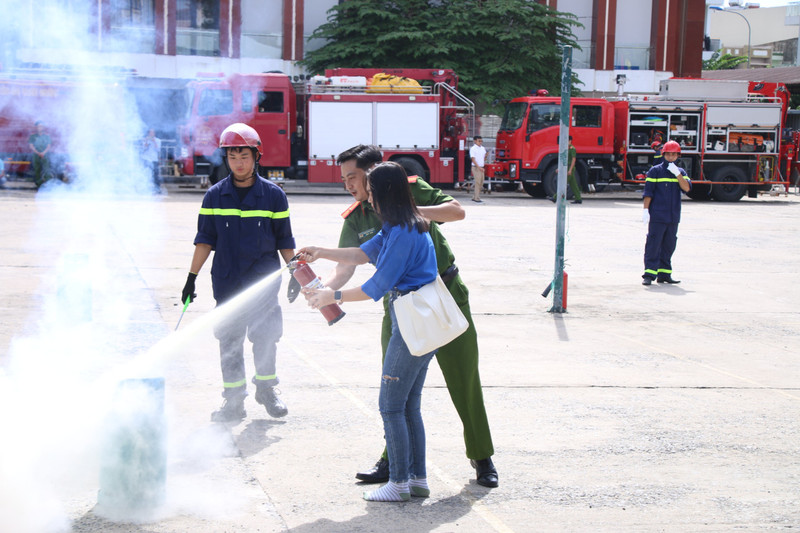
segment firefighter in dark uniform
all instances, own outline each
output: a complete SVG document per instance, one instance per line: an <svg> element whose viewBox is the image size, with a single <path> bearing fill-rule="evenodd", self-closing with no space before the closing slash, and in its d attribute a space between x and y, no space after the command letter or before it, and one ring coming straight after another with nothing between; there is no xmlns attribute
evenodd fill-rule
<svg viewBox="0 0 800 533"><path fill-rule="evenodd" d="M663 161L653 166L647 173L643 197L644 202L643 221L648 224L648 233L645 247L643 285L650 285L655 280L659 283L680 283L672 277L671 258L676 247L678 227L680 220L682 194L691 190L691 183L684 170L675 164L680 154L680 145L673 140L664 144L662 151Z"/></svg>
<svg viewBox="0 0 800 533"><path fill-rule="evenodd" d="M195 297L195 281L198 273L212 251L214 255L211 271L213 293L218 307L280 268L279 253L287 264L293 258L295 245L290 222L287 198L282 189L258 175L257 169L262 150L260 138L254 129L239 122L226 128L220 136L220 147L225 151L226 163L232 173L206 191L198 219L198 231L194 240L195 248L189 275L181 296L182 302ZM280 284L272 283L238 307L235 311L215 325L214 332L219 341L223 382L223 396L225 400L221 409L212 413L212 421L223 422L242 420L245 416L244 399L247 394L244 358L244 341L246 336L252 342L255 366L256 401L265 406L269 416L283 417L289 412L274 388L279 382L276 370L277 343L282 335L282 315L277 296Z"/></svg>
<svg viewBox="0 0 800 533"><path fill-rule="evenodd" d="M464 210L457 201L415 176L410 176L409 182L413 197L421 213L431 221L430 232L436 253L438 271L470 325L467 331L455 340L439 349L436 356L453 403L463 423L466 454L475 470L478 484L489 487L498 487L498 475L491 458L494 450L483 398L478 365L479 357L476 331L471 316L467 288L458 273L453 254L439 227L439 223L464 219ZM383 159L378 147L359 145L340 154L337 161L342 167L342 176L346 187L356 200L343 214L344 222L338 247L356 247L372 238L381 228L381 221L368 202L366 188L366 171ZM384 449L384 454L372 469L357 474L356 478L369 483L381 483L389 479L388 460ZM356 266L337 264L334 274L323 283L331 289L340 289L352 276ZM384 354L391 334L391 321L388 309L388 301L385 297L382 331L382 348Z"/></svg>

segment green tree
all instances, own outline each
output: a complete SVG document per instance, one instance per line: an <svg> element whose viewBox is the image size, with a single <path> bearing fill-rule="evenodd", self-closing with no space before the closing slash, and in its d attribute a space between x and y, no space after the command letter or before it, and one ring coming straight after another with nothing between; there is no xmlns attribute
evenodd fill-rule
<svg viewBox="0 0 800 533"><path fill-rule="evenodd" d="M746 62L748 58L740 56L735 56L728 54L720 55L720 51L716 51L710 59L703 61L702 70L720 70L735 69L738 65Z"/></svg>
<svg viewBox="0 0 800 533"><path fill-rule="evenodd" d="M478 102L489 104L527 94L530 90L544 88L557 95L560 91L561 65L561 45L577 47L571 27L580 25L574 15L555 11L530 0L348 0L335 6L329 11L328 22L317 28L311 37L328 40L323 47L307 53L302 63L311 73L321 73L327 68L344 67L359 68L451 68L460 76L460 91Z"/></svg>

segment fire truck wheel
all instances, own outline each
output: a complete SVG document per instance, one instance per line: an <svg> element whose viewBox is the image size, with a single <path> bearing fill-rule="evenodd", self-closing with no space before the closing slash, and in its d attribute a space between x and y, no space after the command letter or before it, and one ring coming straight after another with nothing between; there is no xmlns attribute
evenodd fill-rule
<svg viewBox="0 0 800 533"><path fill-rule="evenodd" d="M525 192L529 195L535 198L545 198L545 192L543 187L540 183L539 185L532 183L526 182L522 182L522 186Z"/></svg>
<svg viewBox="0 0 800 533"><path fill-rule="evenodd" d="M400 157L392 161L402 166L408 175L411 176L415 175L427 181L427 178L425 170L422 164L421 164L416 160L412 158L406 157Z"/></svg>
<svg viewBox="0 0 800 533"><path fill-rule="evenodd" d="M707 201L711 199L711 192L712 188L711 185L703 184L692 183L692 188L687 194L688 197L694 200L699 201Z"/></svg>
<svg viewBox="0 0 800 533"><path fill-rule="evenodd" d="M747 178L745 173L741 168L732 165L728 165L717 170L713 175L713 181L722 182L726 183L723 185L715 184L712 188L712 196L716 201L727 202L732 202L740 200L745 194L747 187L743 183Z"/></svg>
<svg viewBox="0 0 800 533"><path fill-rule="evenodd" d="M547 168L543 174L542 181L543 188L547 197L552 198L556 198L558 183L557 164L553 164ZM567 199L572 199L573 195L571 187L567 186Z"/></svg>

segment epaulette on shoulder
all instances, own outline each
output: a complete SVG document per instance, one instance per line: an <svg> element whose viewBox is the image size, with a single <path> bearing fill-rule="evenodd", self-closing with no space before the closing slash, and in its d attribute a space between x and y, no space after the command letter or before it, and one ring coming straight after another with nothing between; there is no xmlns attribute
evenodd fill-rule
<svg viewBox="0 0 800 533"><path fill-rule="evenodd" d="M360 204L360 203L361 202L357 201L352 204L341 214L342 218L346 219Z"/></svg>
<svg viewBox="0 0 800 533"><path fill-rule="evenodd" d="M412 176L408 176L408 182L409 184L413 184L416 183L419 178L418 176L414 175Z"/></svg>

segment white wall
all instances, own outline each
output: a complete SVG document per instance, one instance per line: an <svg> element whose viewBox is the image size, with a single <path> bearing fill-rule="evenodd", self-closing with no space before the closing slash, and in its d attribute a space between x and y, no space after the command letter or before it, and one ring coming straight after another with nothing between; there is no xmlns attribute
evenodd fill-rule
<svg viewBox="0 0 800 533"><path fill-rule="evenodd" d="M784 24L786 16L786 6L782 7L750 9L731 9L732 12L723 12L709 9L707 15L709 36L713 39L720 39L722 47L746 47L748 40L748 31L747 24L743 17L749 21L751 30L751 43L753 47L768 43L799 38L800 28L796 25L788 26Z"/></svg>

